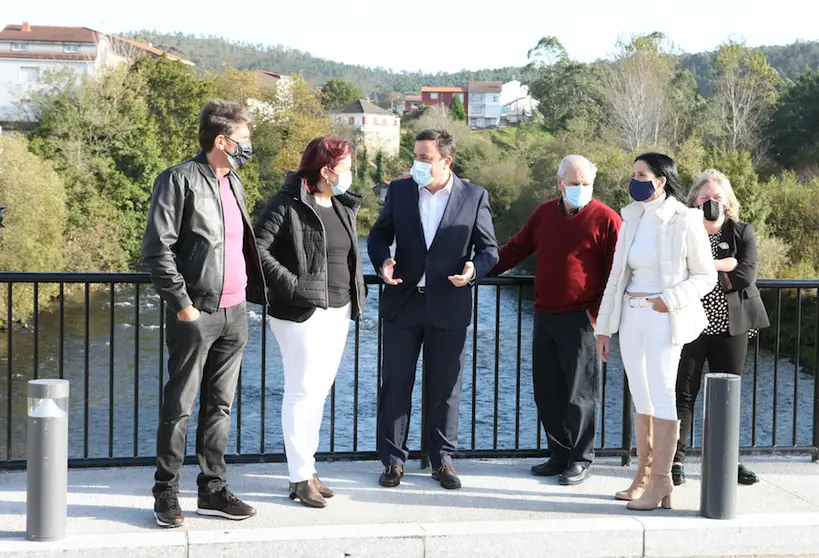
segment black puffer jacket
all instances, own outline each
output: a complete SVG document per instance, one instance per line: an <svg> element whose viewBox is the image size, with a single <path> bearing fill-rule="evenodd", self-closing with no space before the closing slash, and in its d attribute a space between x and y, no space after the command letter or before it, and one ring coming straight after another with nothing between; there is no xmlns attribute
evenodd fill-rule
<svg viewBox="0 0 819 558"><path fill-rule="evenodd" d="M315 209L315 198L302 185L301 179L292 174L287 177L281 190L270 198L265 209L254 227L259 255L269 291L269 314L276 318L298 322L306 321L317 308L327 309L328 305L328 283L324 227ZM356 216L363 197L352 193L333 197L333 203L347 219L341 219L352 241L353 250L350 259L352 318L358 317L362 311L366 294L362 267L357 241Z"/></svg>

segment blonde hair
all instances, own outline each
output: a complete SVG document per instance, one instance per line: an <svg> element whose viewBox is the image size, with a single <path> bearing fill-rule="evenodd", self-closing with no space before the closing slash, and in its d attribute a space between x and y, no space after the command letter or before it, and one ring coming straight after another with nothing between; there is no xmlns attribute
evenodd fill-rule
<svg viewBox="0 0 819 558"><path fill-rule="evenodd" d="M726 197L725 204L726 206L725 213L728 218L739 222L740 206L739 201L735 194L728 177L720 171L713 169L705 169L698 177L689 191L687 198L687 202L690 207L695 207L696 201L702 187L709 182L714 182L721 187Z"/></svg>

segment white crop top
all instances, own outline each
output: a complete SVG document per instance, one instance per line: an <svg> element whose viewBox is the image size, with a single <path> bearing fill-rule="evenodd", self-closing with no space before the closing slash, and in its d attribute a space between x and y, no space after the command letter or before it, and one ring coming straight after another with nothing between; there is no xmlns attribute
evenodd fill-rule
<svg viewBox="0 0 819 558"><path fill-rule="evenodd" d="M627 292L640 293L658 294L662 292L658 248L660 221L656 214L656 210L660 207L665 200L665 196L661 196L655 200L647 203L643 203L644 213L639 222L636 233L628 254L627 263L632 272Z"/></svg>

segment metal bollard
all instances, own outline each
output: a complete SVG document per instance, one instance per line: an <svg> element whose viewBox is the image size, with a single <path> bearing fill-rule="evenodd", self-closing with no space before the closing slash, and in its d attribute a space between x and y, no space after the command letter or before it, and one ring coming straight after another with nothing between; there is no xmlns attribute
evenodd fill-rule
<svg viewBox="0 0 819 558"><path fill-rule="evenodd" d="M27 462L26 538L31 541L54 541L66 536L67 492L68 416L69 384L68 380L43 379L28 381Z"/></svg>
<svg viewBox="0 0 819 558"><path fill-rule="evenodd" d="M701 495L701 503L700 514L704 517L714 519L733 519L736 515L737 485L737 470L739 458L740 408L741 379L738 375L723 373L708 373L706 377L704 402Z"/></svg>

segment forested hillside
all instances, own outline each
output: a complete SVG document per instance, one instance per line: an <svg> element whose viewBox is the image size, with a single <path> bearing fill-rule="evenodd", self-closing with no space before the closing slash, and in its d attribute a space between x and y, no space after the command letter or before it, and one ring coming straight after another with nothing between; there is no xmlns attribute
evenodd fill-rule
<svg viewBox="0 0 819 558"><path fill-rule="evenodd" d="M201 68L219 70L226 64L242 69L266 69L285 74L301 73L309 83L319 86L331 78L339 78L353 83L367 94L395 91L417 94L423 85L454 86L472 81L521 79L525 75L522 66L451 73L394 72L381 68L371 68L317 58L305 52L279 45L267 45L231 42L217 37L199 37L181 34L164 34L148 31L141 31L125 34L156 47L192 60ZM780 46L768 46L758 49L766 56L769 63L782 77L793 80L809 69L819 69L819 40ZM713 79L710 73L714 57L714 52L684 54L681 65L695 76L700 94L709 95L713 86Z"/></svg>

